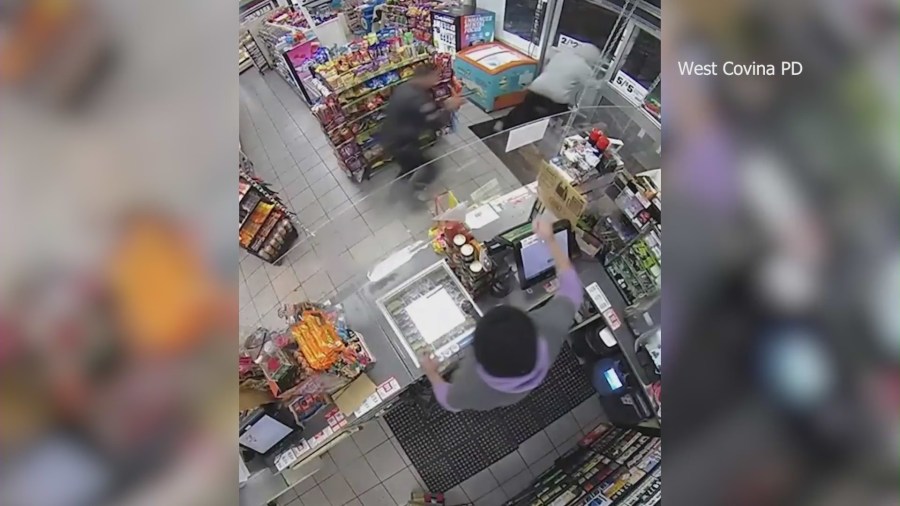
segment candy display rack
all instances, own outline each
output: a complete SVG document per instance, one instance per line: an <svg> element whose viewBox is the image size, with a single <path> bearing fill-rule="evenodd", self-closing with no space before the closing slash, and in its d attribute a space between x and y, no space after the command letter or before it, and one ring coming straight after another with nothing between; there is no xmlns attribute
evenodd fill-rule
<svg viewBox="0 0 900 506"><path fill-rule="evenodd" d="M452 66L448 55L432 55L430 47L415 40L411 32L400 32L388 29L352 43L339 54L329 56L314 70L318 77L317 88L324 98L312 109L324 131L340 165L350 178L358 182L370 177L372 171L391 161L378 140L378 133L390 95L396 87L410 79L418 65L431 62L441 71L441 80L432 90L436 101L451 95ZM427 135L419 140L425 144L436 142L436 137Z"/></svg>
<svg viewBox="0 0 900 506"><path fill-rule="evenodd" d="M611 197L622 214L622 222L633 227L638 232L626 240L622 246L607 253L602 263L627 303L631 304L641 299L654 296L661 288L661 193L649 177L633 176L625 170L618 170L612 185L607 188L607 194Z"/></svg>
<svg viewBox="0 0 900 506"><path fill-rule="evenodd" d="M384 5L383 19L386 26L392 26L413 33L415 39L424 43L431 44L433 39L431 13L432 9L439 7L442 3L429 0L387 0Z"/></svg>
<svg viewBox="0 0 900 506"><path fill-rule="evenodd" d="M610 505L617 506L653 506L661 503L661 439L659 429L650 427L618 427L603 423L583 437L575 447L559 457L551 468L539 475L530 486L506 502L503 506L529 506L547 504L577 506Z"/></svg>
<svg viewBox="0 0 900 506"><path fill-rule="evenodd" d="M241 151L239 166L239 245L249 253L267 262L277 264L298 238L301 232L307 235L312 235L297 219L294 213L285 206L276 192L272 191L262 180L254 175L252 161Z"/></svg>
<svg viewBox="0 0 900 506"><path fill-rule="evenodd" d="M307 18L300 12L287 7L277 9L271 13L261 25L257 33L264 45L274 68L294 90L299 95L310 105L316 102L320 96L307 83L312 77L307 67L311 56L318 48L315 34L310 28Z"/></svg>

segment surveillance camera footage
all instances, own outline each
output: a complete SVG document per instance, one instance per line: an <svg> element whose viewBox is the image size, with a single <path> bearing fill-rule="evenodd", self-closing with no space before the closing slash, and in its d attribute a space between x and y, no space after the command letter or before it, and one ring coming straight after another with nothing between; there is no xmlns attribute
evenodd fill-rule
<svg viewBox="0 0 900 506"><path fill-rule="evenodd" d="M663 495L668 505L898 505L900 308L900 142L900 41L898 4L887 0L774 2L670 0L666 2L564 0L550 31L561 22L588 29L568 13L634 5L662 11L661 54L626 63L639 70L643 62L659 59L667 109L662 121L662 184L666 187L665 280L661 294L665 385ZM235 4L209 1L18 0L0 4L0 222L4 237L0 262L0 505L11 506L239 504L236 473L238 390L235 374L239 310L239 250L235 242L235 170L240 94L234 48L239 20ZM678 61L772 64L803 62L801 75L682 76ZM504 7L515 37L539 37L523 3L492 2L500 32Z"/></svg>

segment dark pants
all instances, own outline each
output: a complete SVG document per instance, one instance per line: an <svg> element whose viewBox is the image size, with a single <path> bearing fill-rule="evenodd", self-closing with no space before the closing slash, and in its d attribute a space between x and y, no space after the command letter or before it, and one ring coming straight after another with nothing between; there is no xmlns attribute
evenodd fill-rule
<svg viewBox="0 0 900 506"><path fill-rule="evenodd" d="M525 97L521 103L513 108L508 115L502 118L503 125L503 129L510 129L536 120L542 118L564 112L568 110L568 105L557 103L541 95L528 91Z"/></svg>
<svg viewBox="0 0 900 506"><path fill-rule="evenodd" d="M411 143L398 149L394 155L394 159L401 166L397 177L406 178L414 182L415 186L425 187L434 180L436 176L436 171L433 163L429 163L430 161L423 150L418 143ZM410 175L415 170L414 174Z"/></svg>

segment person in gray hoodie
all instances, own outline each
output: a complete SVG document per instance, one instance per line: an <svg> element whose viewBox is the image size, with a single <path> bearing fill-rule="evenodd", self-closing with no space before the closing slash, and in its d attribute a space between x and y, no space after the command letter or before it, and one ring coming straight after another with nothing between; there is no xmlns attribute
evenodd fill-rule
<svg viewBox="0 0 900 506"><path fill-rule="evenodd" d="M483 411L516 403L524 398L542 383L563 346L577 310L583 299L582 284L565 251L555 240L551 223L537 219L534 224L535 235L547 245L554 260L559 286L557 293L547 304L529 313L510 306L498 306L488 311L477 324L472 345L464 350L458 367L449 383L439 374L437 363L428 356L421 357L422 367L433 388L437 402L445 409L454 412L467 409Z"/></svg>
<svg viewBox="0 0 900 506"><path fill-rule="evenodd" d="M528 87L523 102L518 105L495 125L495 131L512 128L545 117L564 112L572 105L576 104L580 92L591 79L595 66L601 61L601 52L594 44L583 43L578 46L560 48L557 54L551 58L540 74Z"/></svg>

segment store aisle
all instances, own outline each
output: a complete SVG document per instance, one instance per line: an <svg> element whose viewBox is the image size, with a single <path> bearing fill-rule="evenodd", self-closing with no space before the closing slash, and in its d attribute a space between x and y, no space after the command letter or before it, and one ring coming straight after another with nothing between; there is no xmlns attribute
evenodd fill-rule
<svg viewBox="0 0 900 506"><path fill-rule="evenodd" d="M240 135L243 149L253 163L257 172L297 214L301 222L317 234L313 239L299 241L278 267L266 263L241 251L240 319L242 326L254 326L256 321L273 326L280 325L276 310L281 303L332 298L358 280L368 266L395 246L416 237L423 237L430 223L430 216L424 204L414 212L397 204L383 187L394 178L398 169L390 165L374 173L372 179L361 183L352 182L341 169L316 119L302 101L276 73L268 72L264 77L252 70L240 76ZM460 128L435 147L437 154L451 153L440 160L441 174L435 184L454 190L458 197L465 198L478 187L496 177L505 191L520 185L505 165L473 135L466 125L485 121L491 117L467 103L460 111Z"/></svg>
<svg viewBox="0 0 900 506"><path fill-rule="evenodd" d="M317 232L313 239L299 242L279 266L267 264L242 251L240 263L240 322L242 327L268 326L274 328L284 324L275 312L282 303L333 298L365 274L365 269L390 249L414 236L422 237L430 222L427 212L409 214L388 200L387 192L376 190L391 181L397 169L391 166L377 172L371 180L360 184L350 181L341 170L316 120L299 98L274 71L262 76L252 69L240 76L240 131L242 147L255 166L257 174L277 190L306 226ZM421 490L423 482L384 421L378 419L337 446L322 458L322 469L284 495L278 504L296 506L391 506L404 503L412 490ZM496 506L518 487L526 486L532 476L545 468L581 434L596 425L602 414L598 400L592 398L521 445L519 449L449 492L448 505L470 502ZM491 119L488 115L468 103L460 111L460 127L439 149L452 154L443 159L439 182L462 198L495 177L505 191L521 185L503 163L465 127ZM338 226L324 226L333 220Z"/></svg>

